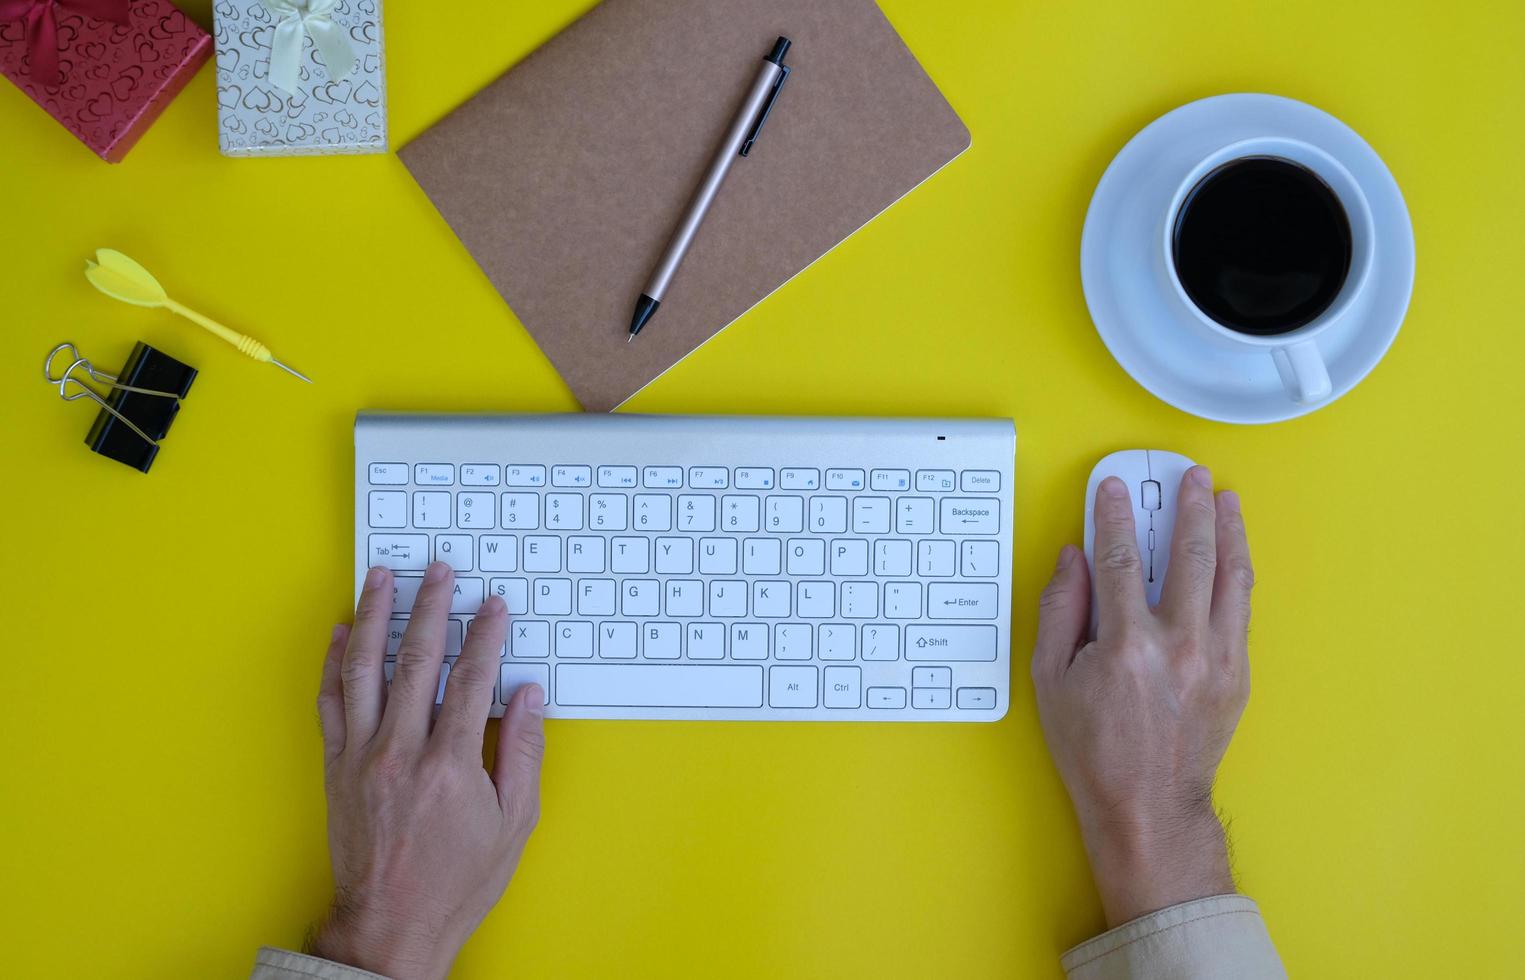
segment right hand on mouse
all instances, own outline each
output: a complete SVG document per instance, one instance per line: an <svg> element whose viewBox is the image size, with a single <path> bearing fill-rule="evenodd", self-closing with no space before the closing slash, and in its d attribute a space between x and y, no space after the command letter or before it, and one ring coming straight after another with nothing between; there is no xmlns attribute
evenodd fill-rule
<svg viewBox="0 0 1525 980"><path fill-rule="evenodd" d="M399 979L444 978L463 943L502 895L538 817L544 690L533 684L523 686L508 705L498 734L496 757L490 774L483 766L482 746L509 621L503 600L491 596L471 622L437 716L433 718L453 589L451 568L438 562L427 569L400 646L390 690L383 680L383 663L393 602L393 577L384 567L369 570L352 627L336 626L325 661L318 705L323 732L330 851L336 892L332 910L310 944L316 955Z"/></svg>
<svg viewBox="0 0 1525 980"><path fill-rule="evenodd" d="M1160 607L1151 611L1146 602L1128 487L1113 476L1102 483L1095 498L1095 550L1098 639L1087 643L1091 586L1084 553L1067 545L1041 601L1037 640L1031 667L1045 738L1074 805L1109 927L1186 900L1233 892L1224 832L1211 800L1215 774L1249 696L1247 637L1253 574L1238 497L1228 490L1213 497L1211 473L1197 465L1181 481L1169 566Z"/></svg>

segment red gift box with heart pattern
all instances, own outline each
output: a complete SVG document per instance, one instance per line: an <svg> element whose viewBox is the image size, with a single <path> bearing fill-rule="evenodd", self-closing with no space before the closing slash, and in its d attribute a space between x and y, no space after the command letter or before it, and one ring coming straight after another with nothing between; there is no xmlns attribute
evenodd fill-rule
<svg viewBox="0 0 1525 980"><path fill-rule="evenodd" d="M0 0L0 72L99 156L109 162L119 162L213 52L211 36L167 0Z"/></svg>

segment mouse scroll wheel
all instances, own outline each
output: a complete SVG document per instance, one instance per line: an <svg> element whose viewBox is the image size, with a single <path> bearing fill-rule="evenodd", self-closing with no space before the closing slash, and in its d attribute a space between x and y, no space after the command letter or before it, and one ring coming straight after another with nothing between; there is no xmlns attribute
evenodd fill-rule
<svg viewBox="0 0 1525 980"><path fill-rule="evenodd" d="M1157 511L1162 508L1161 485L1158 481L1149 480L1142 483L1141 490L1141 501L1143 509L1147 511Z"/></svg>

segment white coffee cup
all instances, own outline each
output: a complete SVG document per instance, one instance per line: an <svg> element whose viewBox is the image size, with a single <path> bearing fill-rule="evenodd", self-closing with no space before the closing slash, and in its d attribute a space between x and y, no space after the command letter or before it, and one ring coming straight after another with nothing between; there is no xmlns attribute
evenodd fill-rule
<svg viewBox="0 0 1525 980"><path fill-rule="evenodd" d="M1177 307L1183 321L1192 324L1200 336L1218 345L1242 351L1265 350L1273 359L1289 398L1299 404L1317 403L1331 395L1331 381L1317 339L1350 311L1368 285L1375 254L1375 234L1371 209L1355 178L1336 160L1310 143L1284 138L1252 138L1231 143L1205 156L1182 177L1162 218L1155 264L1170 303ZM1250 157L1272 157L1294 162L1313 172L1329 186L1346 212L1351 234L1351 261L1344 283L1332 303L1310 323L1284 334L1261 336L1237 332L1213 319L1193 302L1178 277L1173 256L1175 226L1181 207L1203 178L1227 162Z"/></svg>

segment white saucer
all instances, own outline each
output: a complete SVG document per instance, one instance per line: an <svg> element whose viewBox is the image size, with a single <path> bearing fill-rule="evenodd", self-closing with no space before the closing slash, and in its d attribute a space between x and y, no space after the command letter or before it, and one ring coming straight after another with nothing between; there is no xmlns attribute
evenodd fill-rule
<svg viewBox="0 0 1525 980"><path fill-rule="evenodd" d="M1399 188L1381 159L1359 135L1335 118L1302 102L1264 94L1230 94L1200 100L1171 111L1142 130L1121 150L1102 177L1088 211L1082 239L1081 268L1085 299L1101 338L1121 366L1145 389L1169 404L1202 418L1233 423L1267 423L1293 418L1318 409L1347 393L1373 369L1394 340L1408 307L1414 280L1414 244L1411 222ZM1208 154L1234 141L1259 137L1284 137L1311 143L1340 162L1358 182L1370 205L1376 235L1372 280L1355 305L1317 339L1333 385L1329 397L1315 404L1297 404L1287 394L1270 355L1219 349L1201 341L1166 301L1150 268L1164 213L1182 176Z"/></svg>

